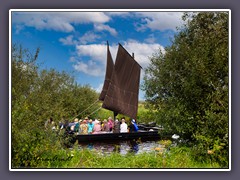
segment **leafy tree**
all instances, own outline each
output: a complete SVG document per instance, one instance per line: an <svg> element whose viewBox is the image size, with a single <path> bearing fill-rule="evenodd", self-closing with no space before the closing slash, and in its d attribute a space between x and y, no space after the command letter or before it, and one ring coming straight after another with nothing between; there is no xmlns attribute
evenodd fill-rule
<svg viewBox="0 0 240 180"><path fill-rule="evenodd" d="M200 13L185 13L183 17L184 23L175 36L170 46L166 47L165 52L159 51L151 57L151 63L146 70L146 74L144 78L144 85L143 89L146 91L146 95L148 106L156 110L158 117L157 121L163 125L168 132L179 133L183 138L190 139L196 143L199 143L200 151L196 151L202 156L206 155L207 150L213 150L215 158L224 157L223 163L227 164L228 150L228 121L229 117L228 112L228 89L229 81L228 63L229 61L228 36L229 31L228 26L228 12L202 12Z"/></svg>
<svg viewBox="0 0 240 180"><path fill-rule="evenodd" d="M11 106L11 121L12 145L12 167L37 167L39 160L45 156L50 156L62 148L62 137L60 132L60 134L44 128L44 123L48 118L52 117L56 124L56 126L63 116L70 120L85 109L97 99L97 93L88 86L82 86L77 84L71 76L64 72L59 72L53 69L47 70L41 70L37 64L37 59L40 49L37 49L33 55L28 49L23 49L21 45L14 44L12 47L11 78ZM82 116L88 114L99 105L95 105L87 111Z"/></svg>

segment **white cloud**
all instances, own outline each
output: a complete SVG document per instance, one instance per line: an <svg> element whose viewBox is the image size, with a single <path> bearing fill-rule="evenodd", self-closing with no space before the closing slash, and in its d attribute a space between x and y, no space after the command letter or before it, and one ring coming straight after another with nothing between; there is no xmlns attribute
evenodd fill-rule
<svg viewBox="0 0 240 180"><path fill-rule="evenodd" d="M73 45L77 43L77 41L75 40L73 40L73 35L70 35L65 38L60 38L59 40L62 44L67 45Z"/></svg>
<svg viewBox="0 0 240 180"><path fill-rule="evenodd" d="M94 76L100 76L105 74L105 70L107 54L107 46L104 44L92 44L88 45L77 45L76 47L77 55L79 59L85 59L87 58L91 60L87 61L75 61L75 63L74 68L78 71ZM122 43L123 47L131 54L134 53L135 60L143 67L141 68L146 68L150 62L149 57L153 55L153 53L154 53L160 49L164 52L164 47L157 43L141 43L137 41L133 40L129 40L127 41ZM113 61L115 61L117 52L118 46L119 45L115 44L109 47L112 55Z"/></svg>
<svg viewBox="0 0 240 180"><path fill-rule="evenodd" d="M144 41L151 44L154 43L155 43L156 39L155 40L154 34L150 34L148 37L148 39L147 37Z"/></svg>
<svg viewBox="0 0 240 180"><path fill-rule="evenodd" d="M111 17L109 17L102 12L14 12L12 18L12 22L19 25L33 27L40 30L46 29L51 30L66 32L71 32L75 30L73 24L94 23L105 23L109 21Z"/></svg>
<svg viewBox="0 0 240 180"><path fill-rule="evenodd" d="M164 47L157 43L151 43L153 44L147 43L141 43L137 41L131 40L129 40L123 44L124 48L131 54L134 53L135 60L141 65L143 69L147 67L150 62L149 57L151 57L153 54L154 53L160 49L164 52Z"/></svg>
<svg viewBox="0 0 240 180"><path fill-rule="evenodd" d="M89 31L90 32L87 32L77 39L76 37L75 40L73 35L69 35L64 38L60 38L59 41L64 45L71 45L86 44L90 42L92 42L96 41L96 40L101 38L102 37L98 35L93 32Z"/></svg>
<svg viewBox="0 0 240 180"><path fill-rule="evenodd" d="M89 42L93 42L98 39L101 38L100 36L90 31L88 32L86 32L83 36L79 38L80 43L83 44L87 44Z"/></svg>
<svg viewBox="0 0 240 180"><path fill-rule="evenodd" d="M94 24L94 29L98 31L108 31L111 35L116 36L117 35L117 31L113 28L110 27L110 26L102 24Z"/></svg>
<svg viewBox="0 0 240 180"><path fill-rule="evenodd" d="M87 62L79 61L74 64L73 67L76 70L80 72L82 72L89 75L98 77L99 76L103 76L105 73L101 67L102 66L100 66L95 62L91 60L90 60Z"/></svg>
<svg viewBox="0 0 240 180"><path fill-rule="evenodd" d="M105 24L111 20L111 17L116 16L126 17L133 16L131 17L141 18L141 23L137 23L137 30L140 31L144 30L147 28L154 30L158 30L162 31L171 29L172 30L176 30L176 26L180 26L181 20L182 12L116 12L66 12L60 12L54 11L56 12L14 12L12 16L12 23L18 25L17 32L25 26L33 27L39 30L43 30L43 29L59 31L66 32L71 32L75 30L74 25L88 23L93 23L95 30L100 31L108 31L111 35L116 36L118 32L113 28Z"/></svg>
<svg viewBox="0 0 240 180"><path fill-rule="evenodd" d="M77 45L76 48L77 54L79 57L83 56L87 56L94 60L94 61L105 62L107 50L106 47L106 45L102 44L91 44L87 45Z"/></svg>
<svg viewBox="0 0 240 180"><path fill-rule="evenodd" d="M158 30L162 31L167 30L171 30L176 31L176 27L181 25L182 19L181 21L181 16L184 14L181 12L136 12L135 14L139 17L141 17L142 23L136 25L137 27L135 28L139 31L143 31L147 28L149 28L152 30Z"/></svg>
<svg viewBox="0 0 240 180"><path fill-rule="evenodd" d="M69 58L69 62L73 62L71 63L77 62L76 57L73 56Z"/></svg>
<svg viewBox="0 0 240 180"><path fill-rule="evenodd" d="M19 34L19 33L23 28L24 30L24 26L22 25L18 25L20 24L16 25L16 28L15 33L18 34Z"/></svg>

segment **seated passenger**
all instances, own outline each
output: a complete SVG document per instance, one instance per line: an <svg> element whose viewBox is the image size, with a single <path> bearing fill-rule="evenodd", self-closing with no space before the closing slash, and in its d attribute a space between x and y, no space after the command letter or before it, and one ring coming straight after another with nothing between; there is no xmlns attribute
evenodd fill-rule
<svg viewBox="0 0 240 180"><path fill-rule="evenodd" d="M114 122L113 129L113 133L120 133L120 123L117 118Z"/></svg>
<svg viewBox="0 0 240 180"><path fill-rule="evenodd" d="M87 122L85 119L81 125L80 124L81 134L88 134L88 127Z"/></svg>
<svg viewBox="0 0 240 180"><path fill-rule="evenodd" d="M83 124L83 122L81 118L79 121L79 125L78 134L81 134L81 124Z"/></svg>
<svg viewBox="0 0 240 180"><path fill-rule="evenodd" d="M133 118L129 127L129 132L137 132L139 128L138 127L135 120Z"/></svg>
<svg viewBox="0 0 240 180"><path fill-rule="evenodd" d="M102 131L106 132L110 132L109 125L106 119L104 119L103 124L103 126Z"/></svg>
<svg viewBox="0 0 240 180"><path fill-rule="evenodd" d="M94 124L92 123L92 119L90 119L88 123L88 134L92 134L93 132Z"/></svg>
<svg viewBox="0 0 240 180"><path fill-rule="evenodd" d="M112 117L109 117L108 119L109 131L112 131L113 127L113 122Z"/></svg>
<svg viewBox="0 0 240 180"><path fill-rule="evenodd" d="M122 122L120 126L120 133L124 133L128 132L128 126L125 122L125 118L122 118Z"/></svg>
<svg viewBox="0 0 240 180"><path fill-rule="evenodd" d="M79 122L78 118L75 118L74 123L74 124L71 128L72 131L76 132L78 132L79 126ZM74 130L72 130L72 129L73 129Z"/></svg>
<svg viewBox="0 0 240 180"><path fill-rule="evenodd" d="M101 126L99 121L97 120L96 119L94 125L93 129L93 133L96 134L101 132Z"/></svg>
<svg viewBox="0 0 240 180"><path fill-rule="evenodd" d="M74 119L74 121L69 123L68 126L69 131L73 132L74 131L75 121Z"/></svg>
<svg viewBox="0 0 240 180"><path fill-rule="evenodd" d="M55 122L53 120L51 124L51 129L54 130L56 130Z"/></svg>

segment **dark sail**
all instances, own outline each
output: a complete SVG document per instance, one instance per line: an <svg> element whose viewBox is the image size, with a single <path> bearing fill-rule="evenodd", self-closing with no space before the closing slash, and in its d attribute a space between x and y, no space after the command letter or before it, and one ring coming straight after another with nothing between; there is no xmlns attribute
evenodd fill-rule
<svg viewBox="0 0 240 180"><path fill-rule="evenodd" d="M103 101L107 92L109 84L109 83L111 80L112 73L114 68L114 64L112 58L109 48L109 44L107 42L107 61L106 70L105 79L102 91L99 97L99 100Z"/></svg>
<svg viewBox="0 0 240 180"><path fill-rule="evenodd" d="M141 67L125 49L119 44L115 65L112 74L108 89L102 106L103 108L111 110L117 113L120 113L136 119L138 107L139 84L140 80L140 75Z"/></svg>

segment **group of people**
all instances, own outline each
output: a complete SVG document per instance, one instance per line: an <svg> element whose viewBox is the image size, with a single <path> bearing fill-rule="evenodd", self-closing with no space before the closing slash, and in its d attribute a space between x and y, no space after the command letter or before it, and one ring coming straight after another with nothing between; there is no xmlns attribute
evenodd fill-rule
<svg viewBox="0 0 240 180"><path fill-rule="evenodd" d="M124 117L123 117L120 122L118 119L113 120L112 116L102 121L100 119L96 119L92 120L93 119L88 119L88 117L83 118L85 119L81 119L75 118L73 122L68 123L67 121L64 122L60 122L59 126L58 128L62 129L66 129L67 131L71 133L84 134L91 134L108 133L112 132L113 133L119 133L136 132L138 131L138 127L135 120L133 118L128 126ZM54 122L51 117L45 124L45 128L47 123L51 124L52 131L56 129L56 127Z"/></svg>

